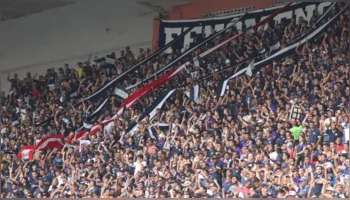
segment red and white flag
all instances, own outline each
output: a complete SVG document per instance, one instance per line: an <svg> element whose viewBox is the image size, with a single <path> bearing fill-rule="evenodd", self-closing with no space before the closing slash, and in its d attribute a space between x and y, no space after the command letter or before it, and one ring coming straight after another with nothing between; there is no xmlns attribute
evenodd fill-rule
<svg viewBox="0 0 350 200"><path fill-rule="evenodd" d="M62 135L56 135L54 136L49 136L45 137L36 145L35 150L39 150L43 151L45 150L57 148L62 149L64 146L64 136Z"/></svg>
<svg viewBox="0 0 350 200"><path fill-rule="evenodd" d="M35 150L35 146L24 146L18 154L17 157L18 160L31 160L33 159L33 155Z"/></svg>
<svg viewBox="0 0 350 200"><path fill-rule="evenodd" d="M100 131L100 125L98 124L93 124L95 125L85 126L84 124L84 129L81 130L76 132L75 135L71 135L67 140L67 143L72 144L72 143L74 139L79 140L85 136L85 134L89 133L90 136L95 134L96 132ZM111 125L114 120L113 119L109 119L102 122L105 126L109 125L110 123Z"/></svg>

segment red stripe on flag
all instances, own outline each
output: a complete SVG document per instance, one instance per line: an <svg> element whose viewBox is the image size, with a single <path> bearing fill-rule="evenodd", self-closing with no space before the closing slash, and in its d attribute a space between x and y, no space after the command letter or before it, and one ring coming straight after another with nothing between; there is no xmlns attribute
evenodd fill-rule
<svg viewBox="0 0 350 200"><path fill-rule="evenodd" d="M175 69L170 72L162 76L158 79L146 85L133 94L127 98L121 106L122 110L126 105L126 108L129 108L133 106L136 101L134 101L142 97L154 88L156 88L163 84L167 81L172 77L174 76L177 69Z"/></svg>
<svg viewBox="0 0 350 200"><path fill-rule="evenodd" d="M24 159L28 160L32 160L33 159L33 155L35 150L35 146L24 146L18 154L17 157L18 160Z"/></svg>
<svg viewBox="0 0 350 200"><path fill-rule="evenodd" d="M80 131L76 131L78 132L73 135L70 135L66 142L70 144L72 144L72 142L75 136L75 134L77 134L76 139L80 139L81 138L85 135L86 131L87 130L84 130Z"/></svg>
<svg viewBox="0 0 350 200"><path fill-rule="evenodd" d="M77 133L76 138L75 135L71 135L67 140L66 142L70 144L72 144L74 137L75 137L77 141L78 140L82 138L87 132L88 131L84 130L77 132L76 135ZM94 124L89 133L90 136L93 135L100 130L100 126L98 124ZM113 119L109 119L111 120L106 120L102 122L104 125L108 125L109 123L113 122Z"/></svg>
<svg viewBox="0 0 350 200"><path fill-rule="evenodd" d="M90 132L90 136L93 135L100 130L100 126L99 125L95 125L91 130ZM115 120L111 119L109 120L103 121L103 123L105 126L108 125L108 124L113 122Z"/></svg>
<svg viewBox="0 0 350 200"><path fill-rule="evenodd" d="M237 34L226 40L222 42L216 46L210 49L205 52L200 54L199 57L202 58L210 54L221 47L226 44L232 40L241 36L243 36L246 34L243 32L238 34ZM259 27L263 25L268 21L269 21L275 17L276 16L283 11L293 3L294 2L290 2L290 3L276 11L268 17L258 23L251 28L256 29Z"/></svg>
<svg viewBox="0 0 350 200"><path fill-rule="evenodd" d="M64 146L64 136L62 135L56 135L54 136L49 136L45 137L36 145L35 149L42 150L46 150L56 148L60 148L61 150Z"/></svg>
<svg viewBox="0 0 350 200"><path fill-rule="evenodd" d="M131 107L135 104L136 100L142 97L147 94L147 93L153 89L158 87L163 84L169 80L179 72L182 70L175 69L170 72L162 76L158 79L146 85L127 98L120 107L122 108L117 112L119 113L115 115L112 120L108 120L103 124L107 125L112 122L114 118L116 118L122 113L123 109L127 109ZM292 4L294 3L290 1L290 3L276 11L268 17L258 23L251 28L256 29L272 19ZM202 58L205 56L211 53L217 49L224 45L233 39L240 36L244 35L244 33L240 33L230 38L211 49L199 55L201 56L198 56ZM90 131L90 135L92 135L96 133L96 132L100 130L100 128L98 125L94 125ZM76 139L79 139L85 135L86 131L84 131L86 130L80 131L76 137ZM71 144L71 143L74 138L74 136L70 136L67 142Z"/></svg>

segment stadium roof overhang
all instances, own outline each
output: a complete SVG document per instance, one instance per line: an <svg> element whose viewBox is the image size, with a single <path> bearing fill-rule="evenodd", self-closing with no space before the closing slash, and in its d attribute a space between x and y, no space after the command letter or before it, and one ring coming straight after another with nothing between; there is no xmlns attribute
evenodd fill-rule
<svg viewBox="0 0 350 200"><path fill-rule="evenodd" d="M22 17L41 12L47 10L57 8L59 7L68 5L76 2L76 0L1 0L0 3L0 21L6 21Z"/></svg>
<svg viewBox="0 0 350 200"><path fill-rule="evenodd" d="M53 9L75 3L82 0L0 0L0 22L7 21L9 20L27 16L33 14L41 12L46 10ZM154 12L161 14L166 15L172 12L173 7L190 3L196 1L201 1L199 0L124 0L127 1L133 1L149 8Z"/></svg>

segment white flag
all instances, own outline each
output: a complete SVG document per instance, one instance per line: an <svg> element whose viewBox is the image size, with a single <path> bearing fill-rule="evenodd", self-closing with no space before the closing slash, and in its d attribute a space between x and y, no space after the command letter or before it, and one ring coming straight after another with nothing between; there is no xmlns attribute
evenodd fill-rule
<svg viewBox="0 0 350 200"><path fill-rule="evenodd" d="M279 40L278 42L274 44L271 46L270 47L270 53L273 51L280 49L281 46Z"/></svg>
<svg viewBox="0 0 350 200"><path fill-rule="evenodd" d="M252 71L254 68L254 61L253 61L248 65L247 69L246 74L247 75L251 77L252 75Z"/></svg>

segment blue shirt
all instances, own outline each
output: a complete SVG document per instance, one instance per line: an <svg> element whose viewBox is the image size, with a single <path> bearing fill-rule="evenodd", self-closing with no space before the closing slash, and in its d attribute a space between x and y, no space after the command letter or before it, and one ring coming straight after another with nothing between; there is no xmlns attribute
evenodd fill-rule
<svg viewBox="0 0 350 200"><path fill-rule="evenodd" d="M314 188L313 189L313 193L317 194L321 194L322 189L323 185L324 184L315 184ZM319 179L324 178L323 175L318 175L316 174L314 175L315 181Z"/></svg>
<svg viewBox="0 0 350 200"><path fill-rule="evenodd" d="M327 143L334 142L335 142L335 135L332 130L327 130L325 136L324 134L323 142L329 142Z"/></svg>
<svg viewBox="0 0 350 200"><path fill-rule="evenodd" d="M302 195L303 197L307 197L307 195L310 189L310 186L307 185L305 188L299 188L298 192L297 193L298 195Z"/></svg>
<svg viewBox="0 0 350 200"><path fill-rule="evenodd" d="M37 199L37 195L41 192L39 186L35 191L35 196ZM43 191L46 191L48 190L48 187L45 185L41 187L45 190Z"/></svg>
<svg viewBox="0 0 350 200"><path fill-rule="evenodd" d="M342 174L342 175L346 176L345 175L349 176L349 167L344 163L342 163L342 166L345 166L345 168Z"/></svg>
<svg viewBox="0 0 350 200"><path fill-rule="evenodd" d="M309 169L307 168L312 167L313 170L315 170L315 165L311 163L307 163L309 164L304 164L304 169Z"/></svg>
<svg viewBox="0 0 350 200"><path fill-rule="evenodd" d="M224 184L223 182L223 187L225 190L225 192L227 192L229 188L234 184L231 183L229 184L225 182Z"/></svg>
<svg viewBox="0 0 350 200"><path fill-rule="evenodd" d="M319 130L315 128L314 130L310 131L308 139L310 140L307 142L312 143L317 143L318 140L321 136L321 134Z"/></svg>
<svg viewBox="0 0 350 200"><path fill-rule="evenodd" d="M62 158L56 157L54 160L54 165L62 165L63 163L63 162Z"/></svg>
<svg viewBox="0 0 350 200"><path fill-rule="evenodd" d="M48 183L49 181L51 183L53 180L54 175L50 172L48 172L46 176L46 180L44 180L45 183L47 179Z"/></svg>
<svg viewBox="0 0 350 200"><path fill-rule="evenodd" d="M31 186L31 188L35 190L35 188L33 188L33 185L38 185L38 180L39 179L35 180L31 178L30 182Z"/></svg>

